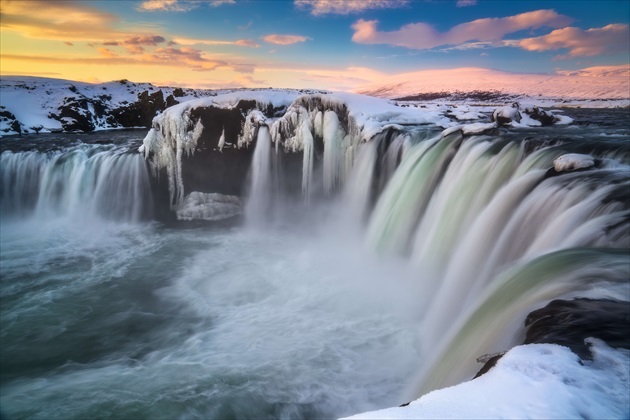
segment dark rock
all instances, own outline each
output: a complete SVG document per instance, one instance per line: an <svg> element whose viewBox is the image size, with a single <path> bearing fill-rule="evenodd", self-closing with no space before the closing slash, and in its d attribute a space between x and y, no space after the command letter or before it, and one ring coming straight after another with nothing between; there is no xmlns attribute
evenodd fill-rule
<svg viewBox="0 0 630 420"><path fill-rule="evenodd" d="M530 312L525 321L527 332L523 344L538 344L547 343L556 344L568 347L583 360L588 360L592 358L590 348L585 340L591 337L603 340L609 346L616 348L623 348L630 349L630 302L610 300L596 300L585 298L580 298L572 300L554 300L543 308ZM486 373L493 367L504 354L500 353L489 358L474 378L478 377Z"/></svg>
<svg viewBox="0 0 630 420"><path fill-rule="evenodd" d="M166 105L167 108L173 106L180 103L177 101L174 97L174 95L169 95L166 99L165 101Z"/></svg>
<svg viewBox="0 0 630 420"><path fill-rule="evenodd" d="M50 114L49 116L60 122L64 131L69 132L75 132L79 131L84 132L90 132L94 130L93 116L88 107L88 100L83 97L67 97L62 105L58 108L59 114Z"/></svg>
<svg viewBox="0 0 630 420"><path fill-rule="evenodd" d="M483 366L474 377L473 379L475 379L481 376L486 373L495 366L498 361L504 354L505 353L501 353L491 357L491 358L487 360Z"/></svg>
<svg viewBox="0 0 630 420"><path fill-rule="evenodd" d="M559 120L555 115L548 111L542 110L536 106L524 108L523 112L527 114L531 118L540 122L542 126L547 126L552 125Z"/></svg>
<svg viewBox="0 0 630 420"><path fill-rule="evenodd" d="M592 355L588 346L584 340L590 336L604 341L610 346L616 348L630 348L630 302L607 300L596 300L581 298L572 300L554 300L545 307L532 312L527 317L525 322L527 332L524 344L537 343L552 343L566 346L583 359L590 359Z"/></svg>
<svg viewBox="0 0 630 420"><path fill-rule="evenodd" d="M146 90L137 95L139 100L128 105L117 108L111 111L111 114L119 124L124 127L143 127L150 128L153 118L160 112L161 112L168 106L164 100L162 89L150 94Z"/></svg>

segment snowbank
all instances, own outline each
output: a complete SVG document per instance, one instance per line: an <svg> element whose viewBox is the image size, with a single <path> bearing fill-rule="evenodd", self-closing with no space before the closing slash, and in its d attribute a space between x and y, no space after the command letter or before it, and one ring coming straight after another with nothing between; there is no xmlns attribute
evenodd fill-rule
<svg viewBox="0 0 630 420"><path fill-rule="evenodd" d="M539 418L556 419L583 418L596 418L601 419L626 418L630 417L630 397L627 393L630 376L630 351L623 349L613 349L600 340L591 339L594 356L593 361L582 361L566 347L553 344L529 344L515 347L505 354L490 371L476 379L451 387L431 392L412 402L408 406L392 408L354 415L348 419L439 419Z"/></svg>

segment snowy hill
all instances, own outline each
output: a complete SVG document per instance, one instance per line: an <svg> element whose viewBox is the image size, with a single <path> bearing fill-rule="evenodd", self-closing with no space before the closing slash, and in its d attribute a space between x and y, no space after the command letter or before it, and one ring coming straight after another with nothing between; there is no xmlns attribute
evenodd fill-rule
<svg viewBox="0 0 630 420"><path fill-rule="evenodd" d="M542 106L625 107L630 105L630 66L616 66L614 67L594 67L572 72L560 72L554 75L536 74L520 74L477 68L465 68L441 70L428 70L394 75L385 82L377 82L358 89L358 93L391 99L414 100L466 100L490 102L495 101L503 102L510 99L533 101Z"/></svg>
<svg viewBox="0 0 630 420"><path fill-rule="evenodd" d="M93 84L57 79L15 76L3 77L0 86L0 133L7 134L65 131L81 131L86 132L103 129L130 127L144 127L149 125L155 114L170 106L194 97L210 95L211 91L196 91L189 89L167 88L159 88L148 83L134 83L124 80L98 84Z"/></svg>
<svg viewBox="0 0 630 420"><path fill-rule="evenodd" d="M152 119L166 108L192 99L217 95L235 90L211 90L170 87L158 87L148 83L135 83L125 80L94 84L57 79L17 76L3 77L0 83L0 135L43 132L88 132L107 129L139 127L150 128Z"/></svg>

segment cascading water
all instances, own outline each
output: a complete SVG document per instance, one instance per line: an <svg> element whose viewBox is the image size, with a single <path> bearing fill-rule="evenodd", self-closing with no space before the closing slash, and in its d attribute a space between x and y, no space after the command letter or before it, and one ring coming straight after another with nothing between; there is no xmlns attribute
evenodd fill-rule
<svg viewBox="0 0 630 420"><path fill-rule="evenodd" d="M254 225L259 225L270 218L274 199L273 195L275 191L274 178L273 152L271 138L268 127L263 125L259 127L256 142L256 146L253 157L250 173L251 182L249 194L245 209L246 218Z"/></svg>
<svg viewBox="0 0 630 420"><path fill-rule="evenodd" d="M539 139L526 134L503 132L482 136L436 135L436 127L391 125L364 137L342 112L303 101L284 128L258 110L248 114L247 135L255 138L245 209L246 221L259 229L241 229L239 219L214 224L207 222L158 223L145 221L150 200L149 172L142 158L114 145L83 145L52 152L3 152L2 157L2 336L1 403L9 418L153 417L180 418L332 418L405 402L428 391L469 379L478 369L477 356L506 350L522 341L524 316L555 298L581 296L629 300L628 223L629 154L621 147ZM222 202L226 216L238 214L239 198L190 189L185 165L199 143L207 148L205 129L191 112L145 138L145 157L154 156L170 187L169 207L179 211L189 198L195 205L182 219L189 220L206 213L205 201ZM574 172L550 173L555 158L569 152L591 153L598 165ZM222 158L242 139L230 138L229 124L221 121L215 135ZM277 213L299 213L280 227L266 222ZM108 223L73 226L77 214ZM282 165L281 157L298 152L297 166ZM282 191L287 178L297 179L295 191ZM32 224L12 221L30 211ZM535 132L553 137L560 127ZM153 146L162 141L170 148L156 151ZM303 197L283 200L297 190ZM54 223L34 223L44 218Z"/></svg>
<svg viewBox="0 0 630 420"><path fill-rule="evenodd" d="M0 183L2 187L2 209L3 217L14 216L18 217L30 214L38 218L65 217L86 219L98 217L114 220L135 221L151 218L151 190L145 162L138 154L132 154L121 148L96 145L82 145L63 151L44 152L32 151L14 153L10 151L4 151L0 157Z"/></svg>
<svg viewBox="0 0 630 420"><path fill-rule="evenodd" d="M506 350L519 343L512 331L520 331L518 319L523 319L528 312L554 297L593 287L593 273L598 272L600 282L623 282L628 280L627 236L629 209L620 192L620 185L630 188L629 167L600 168L592 178L584 172L569 173L545 179L546 171L561 152L556 148L543 148L528 156L524 150L525 144L506 143L499 137L478 137L463 139L458 133L419 144L410 151L381 197L369 222L367 240L379 250L409 255L421 287L420 303L424 314L420 322L421 354L427 361L407 398L412 398L438 387L452 385L476 373L472 351L476 356ZM617 269L595 271L605 263L587 264L587 278L591 283L579 281L581 275L568 258L554 258L552 253L564 250L571 255L570 250L585 248L612 248L626 250L609 257ZM541 278L529 279L525 273L537 258L549 258L555 265ZM508 299L509 308L498 310L498 299ZM478 311L497 320L478 319ZM517 277L521 284L506 292ZM465 342L463 337L474 337Z"/></svg>

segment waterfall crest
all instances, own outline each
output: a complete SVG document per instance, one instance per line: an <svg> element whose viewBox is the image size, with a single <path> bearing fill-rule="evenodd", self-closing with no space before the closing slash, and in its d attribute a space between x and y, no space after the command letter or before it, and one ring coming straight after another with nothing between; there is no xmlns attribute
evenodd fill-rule
<svg viewBox="0 0 630 420"><path fill-rule="evenodd" d="M3 217L20 217L29 216L46 218L57 217L67 217L83 219L102 218L113 220L134 221L151 218L151 191L148 172L144 160L137 154L131 154L122 149L112 146L82 145L66 151L42 152L35 151L19 152L4 151L0 157L0 179Z"/></svg>

